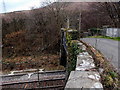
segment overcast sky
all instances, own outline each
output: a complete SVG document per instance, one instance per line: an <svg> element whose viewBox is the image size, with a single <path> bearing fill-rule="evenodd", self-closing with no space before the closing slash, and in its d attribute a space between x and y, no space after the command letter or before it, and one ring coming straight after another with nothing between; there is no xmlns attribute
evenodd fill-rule
<svg viewBox="0 0 120 90"><path fill-rule="evenodd" d="M4 0L5 4L5 9L3 8L4 4L3 5L3 0L0 0L0 13L4 13L5 11L8 12L16 11L25 10L30 10L32 6L33 7L40 7L41 6L43 1L46 1L44 0Z"/></svg>
<svg viewBox="0 0 120 90"><path fill-rule="evenodd" d="M55 1L59 1L58 0L0 0L0 13L9 12L17 11L24 10L30 10L32 6L33 7L38 7L42 6L42 3L46 1L53 1L51 2ZM64 1L69 2L79 2L79 1L83 2L87 1L88 2L96 2L100 1L98 2L104 1L102 2L108 1L110 0L59 0L62 1L66 2ZM109 1L114 1L118 2L120 0L111 0ZM5 8L2 6L4 6L3 1L5 2Z"/></svg>

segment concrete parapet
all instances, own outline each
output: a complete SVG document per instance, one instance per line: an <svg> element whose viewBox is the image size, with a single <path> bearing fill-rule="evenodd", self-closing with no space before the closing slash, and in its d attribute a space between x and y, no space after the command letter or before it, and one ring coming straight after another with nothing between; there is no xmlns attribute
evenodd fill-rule
<svg viewBox="0 0 120 90"><path fill-rule="evenodd" d="M86 88L88 88L88 90L91 90L89 89L93 90L93 88L99 88L100 90L104 90L101 88L103 88L102 84L100 82L100 76L98 72L86 71L81 72L79 71L72 71L70 74L68 81L66 85L65 90L69 90L70 88L74 88L78 89L83 90Z"/></svg>
<svg viewBox="0 0 120 90"><path fill-rule="evenodd" d="M86 71L89 71L94 68L95 68L94 60L93 60L92 56L91 56L86 52L82 52L84 53L79 54L77 57L76 70L84 71L88 70Z"/></svg>
<svg viewBox="0 0 120 90"><path fill-rule="evenodd" d="M78 43L80 50L81 48L84 52L78 54L80 55L77 55L77 59L76 68L74 72L73 70L70 74L69 78L65 87L65 90L74 90L72 89L77 90L103 90L103 87L101 83L100 82L100 76L96 69L94 68L96 67L94 63L94 61L91 55L87 52L86 51L86 46L81 43Z"/></svg>
<svg viewBox="0 0 120 90"><path fill-rule="evenodd" d="M82 50L85 51L86 50L86 46L84 45L82 45Z"/></svg>

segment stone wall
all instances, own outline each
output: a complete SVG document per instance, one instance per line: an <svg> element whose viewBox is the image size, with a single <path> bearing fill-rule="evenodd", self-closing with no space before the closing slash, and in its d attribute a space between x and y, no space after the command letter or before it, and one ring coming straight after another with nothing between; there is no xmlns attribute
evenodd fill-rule
<svg viewBox="0 0 120 90"><path fill-rule="evenodd" d="M99 73L96 69L95 62L94 64L94 59L92 57L86 50L86 46L79 42L78 44L80 48L81 48L83 52L79 53L79 55L77 55L77 60L76 67L75 71L71 71L70 75L69 76L68 80L65 87L65 90L72 89L70 90L75 89L76 89L85 90L83 89L87 90L85 89L89 90L93 90L93 88L97 88L97 90L100 89L98 90L103 90L103 86L100 81L101 78Z"/></svg>

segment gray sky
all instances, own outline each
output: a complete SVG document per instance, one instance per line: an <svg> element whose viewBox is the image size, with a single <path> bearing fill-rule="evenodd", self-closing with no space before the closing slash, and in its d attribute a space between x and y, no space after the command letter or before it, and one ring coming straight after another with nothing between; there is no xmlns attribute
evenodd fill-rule
<svg viewBox="0 0 120 90"><path fill-rule="evenodd" d="M30 10L32 6L33 7L39 7L43 4L41 3L47 0L4 0L5 4L5 8L6 7L4 10L3 5L4 7L3 2L3 0L0 0L0 13L4 13L6 9L6 12L18 11L23 10Z"/></svg>
<svg viewBox="0 0 120 90"><path fill-rule="evenodd" d="M6 12L10 12L24 10L30 10L32 6L33 7L40 7L42 4L42 2L49 1L53 2L54 1L69 2L99 2L97 1L102 2L109 1L113 2L112 1L116 2L120 1L120 0L4 0L6 8L4 10L3 5L3 0L0 0L0 13L4 13L6 9Z"/></svg>

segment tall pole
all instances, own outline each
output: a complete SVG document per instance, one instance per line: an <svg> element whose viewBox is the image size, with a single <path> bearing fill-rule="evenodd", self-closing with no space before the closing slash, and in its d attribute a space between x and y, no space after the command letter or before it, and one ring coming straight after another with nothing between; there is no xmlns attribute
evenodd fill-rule
<svg viewBox="0 0 120 90"><path fill-rule="evenodd" d="M79 21L79 35L80 37L81 25L81 12L80 10Z"/></svg>
<svg viewBox="0 0 120 90"><path fill-rule="evenodd" d="M67 28L70 28L70 21L68 16L67 19Z"/></svg>
<svg viewBox="0 0 120 90"><path fill-rule="evenodd" d="M79 38L80 38L81 26L82 15L82 11L83 3L81 3L81 5L79 17L79 32L78 30L79 34Z"/></svg>
<svg viewBox="0 0 120 90"><path fill-rule="evenodd" d="M3 12L6 13L6 8L5 1L3 0Z"/></svg>
<svg viewBox="0 0 120 90"><path fill-rule="evenodd" d="M99 24L99 14L98 12L97 24L97 29L96 36L98 36L98 32L99 28L98 30ZM97 47L98 41L96 37L95 47L97 50Z"/></svg>

